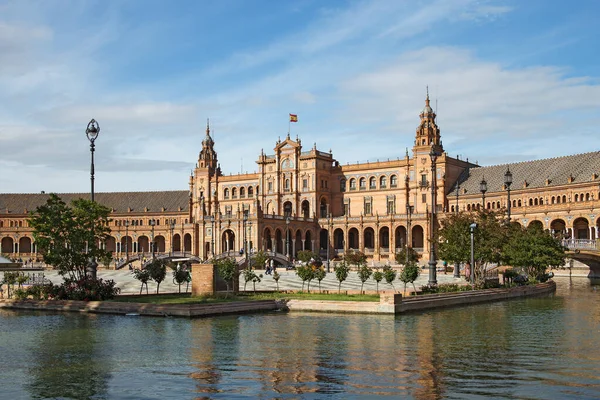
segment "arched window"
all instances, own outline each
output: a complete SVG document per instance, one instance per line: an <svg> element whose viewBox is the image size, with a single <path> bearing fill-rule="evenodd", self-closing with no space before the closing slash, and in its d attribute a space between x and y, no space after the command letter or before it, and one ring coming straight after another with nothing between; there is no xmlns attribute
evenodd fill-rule
<svg viewBox="0 0 600 400"><path fill-rule="evenodd" d="M489 201L486 206L487 209L490 209L491 208L491 204Z"/></svg>
<svg viewBox="0 0 600 400"><path fill-rule="evenodd" d="M589 201L590 199L590 194L588 193L586 193L586 201Z"/></svg>
<svg viewBox="0 0 600 400"><path fill-rule="evenodd" d="M578 202L579 200L579 195L577 194L575 194L574 199L575 202Z"/></svg>
<svg viewBox="0 0 600 400"><path fill-rule="evenodd" d="M253 188L254 187L250 186L248 188L248 197L253 197Z"/></svg>
<svg viewBox="0 0 600 400"><path fill-rule="evenodd" d="M566 203L567 199L566 195L563 195L562 198L562 202L565 203Z"/></svg>
<svg viewBox="0 0 600 400"><path fill-rule="evenodd" d="M533 206L533 199L530 198L529 201L529 206Z"/></svg>
<svg viewBox="0 0 600 400"><path fill-rule="evenodd" d="M237 190L236 188L232 188L231 192L231 196L233 200L234 199L237 198Z"/></svg>
<svg viewBox="0 0 600 400"><path fill-rule="evenodd" d="M284 187L286 191L289 191L290 189L290 179L288 178L286 179L285 180Z"/></svg>
<svg viewBox="0 0 600 400"><path fill-rule="evenodd" d="M363 177L364 178L360 178L359 183L359 189L361 190L365 190L366 188L366 179Z"/></svg>
<svg viewBox="0 0 600 400"><path fill-rule="evenodd" d="M540 205L543 205L544 204L544 200L545 199L541 198L540 198L539 202L540 200Z"/></svg>
<svg viewBox="0 0 600 400"><path fill-rule="evenodd" d="M391 175L390 178L390 187L393 188L397 187L397 176L395 175Z"/></svg>
<svg viewBox="0 0 600 400"><path fill-rule="evenodd" d="M470 211L471 209L471 205L469 204L467 204L467 211Z"/></svg>
<svg viewBox="0 0 600 400"><path fill-rule="evenodd" d="M497 201L496 206L498 209L502 207L501 206L500 201Z"/></svg>
<svg viewBox="0 0 600 400"><path fill-rule="evenodd" d="M352 190L356 190L356 180L354 179L350 179L349 186L351 191Z"/></svg>
<svg viewBox="0 0 600 400"><path fill-rule="evenodd" d="M240 198L244 198L245 196L245 189L246 188L242 187L240 189Z"/></svg>
<svg viewBox="0 0 600 400"><path fill-rule="evenodd" d="M369 180L369 188L372 189L376 189L376 179L375 177L371 177Z"/></svg>
<svg viewBox="0 0 600 400"><path fill-rule="evenodd" d="M520 200L518 200L518 207L522 207L522 201Z"/></svg>
<svg viewBox="0 0 600 400"><path fill-rule="evenodd" d="M340 184L340 190L341 192L345 192L346 190L346 181L345 179L341 179Z"/></svg>
<svg viewBox="0 0 600 400"><path fill-rule="evenodd" d="M225 188L223 192L223 195L224 199L228 199L229 197L229 189L227 188Z"/></svg>
<svg viewBox="0 0 600 400"><path fill-rule="evenodd" d="M380 188L386 188L387 186L387 178L386 176L382 176L380 179Z"/></svg>
<svg viewBox="0 0 600 400"><path fill-rule="evenodd" d="M537 206L538 204L538 200L536 197L534 200L534 205Z"/></svg>
<svg viewBox="0 0 600 400"><path fill-rule="evenodd" d="M451 212L454 212L455 210L455 208L453 204L451 207Z"/></svg>
<svg viewBox="0 0 600 400"><path fill-rule="evenodd" d="M512 203L512 207L517 207L517 203L516 200L513 200Z"/></svg>
<svg viewBox="0 0 600 400"><path fill-rule="evenodd" d="M555 204L556 200L555 196L552 196L551 199L551 204Z"/></svg>

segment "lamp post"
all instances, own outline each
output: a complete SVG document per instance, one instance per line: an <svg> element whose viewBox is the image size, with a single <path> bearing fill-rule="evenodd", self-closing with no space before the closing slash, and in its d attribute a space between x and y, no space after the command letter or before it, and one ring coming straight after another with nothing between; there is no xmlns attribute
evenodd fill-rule
<svg viewBox="0 0 600 400"><path fill-rule="evenodd" d="M475 267L474 262L474 231L478 224L474 223L473 222L470 226L470 230L471 246L470 251L471 249L470 256L471 265L470 276L472 285L474 286L475 273L474 272Z"/></svg>
<svg viewBox="0 0 600 400"><path fill-rule="evenodd" d="M507 212L508 222L510 225L511 213L510 190L510 187L512 183L513 179L512 172L511 174L510 170L508 166L507 169L504 175L504 182L507 188Z"/></svg>
<svg viewBox="0 0 600 400"><path fill-rule="evenodd" d="M286 257L288 258L288 262L290 260L289 245L289 230L290 216L286 217Z"/></svg>
<svg viewBox="0 0 600 400"><path fill-rule="evenodd" d="M460 184L461 183L457 182L456 193L456 206L455 211L457 215L459 212L459 196Z"/></svg>
<svg viewBox="0 0 600 400"><path fill-rule="evenodd" d="M212 214L210 218L212 231L211 238L211 255L213 259L215 256L215 248L214 250L215 243L215 239L214 241L215 235L215 218Z"/></svg>
<svg viewBox="0 0 600 400"><path fill-rule="evenodd" d="M436 211L436 163L438 154L433 146L430 152L432 178L431 191L432 202L431 209L430 241L430 258L428 263L429 265L429 278L428 285L433 286L437 285L436 272L436 266L437 262L435 252L435 235Z"/></svg>
<svg viewBox="0 0 600 400"><path fill-rule="evenodd" d="M175 219L170 219L169 225L170 229L170 257L172 257L173 253L173 234L175 226Z"/></svg>
<svg viewBox="0 0 600 400"><path fill-rule="evenodd" d="M406 253L406 264L408 264L409 260L409 238L411 214L411 207L409 203L409 193L410 189L409 184L409 177L407 174L405 177L406 205L406 216L407 220L406 239L406 243L405 247Z"/></svg>
<svg viewBox="0 0 600 400"><path fill-rule="evenodd" d="M150 246L151 246L152 258L154 261L155 257L155 252L154 233L154 228L156 221L153 219L150 220L151 230L151 242Z"/></svg>
<svg viewBox="0 0 600 400"><path fill-rule="evenodd" d="M244 241L243 246L244 250L246 267L248 268L249 267L248 262L247 239L246 225L248 221L248 217L247 210L243 210L243 239Z"/></svg>
<svg viewBox="0 0 600 400"><path fill-rule="evenodd" d="M94 202L94 161L95 141L100 133L100 129L99 124L93 118L88 124L85 132L87 137L90 142L91 162L91 201ZM92 255L90 262L86 270L88 276L93 279L96 279L97 275L97 267L98 265L95 259L95 256ZM92 228L91 237L92 238L91 248L92 254L95 250L96 244L94 228L92 224Z"/></svg>
<svg viewBox="0 0 600 400"><path fill-rule="evenodd" d="M480 183L480 191L482 195L482 209L485 209L485 194L487 191L487 183L484 178L483 178L481 182Z"/></svg>
<svg viewBox="0 0 600 400"><path fill-rule="evenodd" d="M128 228L130 223L129 220L127 220L125 221L126 233L125 242L126 262L128 262L128 244L129 240L128 235Z"/></svg>
<svg viewBox="0 0 600 400"><path fill-rule="evenodd" d="M332 228L331 217L331 213L328 214L329 229L327 233L327 263L326 261L327 267L327 271L329 274L330 270L330 247L329 238L330 232Z"/></svg>

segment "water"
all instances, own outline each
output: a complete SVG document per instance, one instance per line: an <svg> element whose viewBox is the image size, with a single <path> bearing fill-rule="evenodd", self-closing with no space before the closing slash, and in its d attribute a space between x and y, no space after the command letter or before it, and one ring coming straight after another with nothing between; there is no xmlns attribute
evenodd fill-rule
<svg viewBox="0 0 600 400"><path fill-rule="evenodd" d="M552 296L449 309L395 317L389 316L284 313L273 313L190 320L186 319L0 311L0 399L52 398L99 399L294 398L369 398L389 396L398 398L435 399L503 398L508 399L600 399L600 348L598 344L600 322L600 287L586 279L559 278L557 294Z"/></svg>

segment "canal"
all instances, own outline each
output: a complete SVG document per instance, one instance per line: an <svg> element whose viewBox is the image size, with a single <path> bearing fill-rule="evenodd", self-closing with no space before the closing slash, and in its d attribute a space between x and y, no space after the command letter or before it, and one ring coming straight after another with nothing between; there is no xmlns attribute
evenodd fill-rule
<svg viewBox="0 0 600 400"><path fill-rule="evenodd" d="M0 311L0 399L58 398L89 399L306 398L362 398L385 397L424 399L502 398L507 399L600 399L600 283L581 278L557 278L557 294L547 297L516 300L398 316L285 313L273 313L198 319L154 318L13 311Z"/></svg>

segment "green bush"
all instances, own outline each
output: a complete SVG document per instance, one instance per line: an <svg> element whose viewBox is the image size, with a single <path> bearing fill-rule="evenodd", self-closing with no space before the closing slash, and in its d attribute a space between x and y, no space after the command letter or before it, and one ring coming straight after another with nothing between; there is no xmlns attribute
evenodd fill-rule
<svg viewBox="0 0 600 400"><path fill-rule="evenodd" d="M105 281L100 278L95 280L86 277L78 280L65 278L64 282L62 284L53 286L50 293L49 298L60 300L98 301L111 299L120 293L120 288L116 288L116 282L112 280L107 280Z"/></svg>

